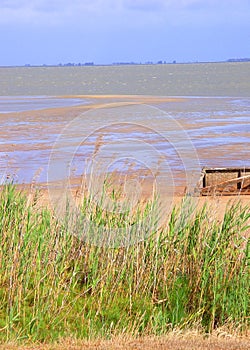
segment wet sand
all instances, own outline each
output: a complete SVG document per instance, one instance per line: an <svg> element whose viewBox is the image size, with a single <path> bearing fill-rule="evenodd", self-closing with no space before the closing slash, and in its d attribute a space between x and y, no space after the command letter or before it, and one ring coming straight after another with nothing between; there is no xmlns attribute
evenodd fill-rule
<svg viewBox="0 0 250 350"><path fill-rule="evenodd" d="M75 106L26 111L16 113L0 114L0 138L1 142L0 179L3 183L7 179L13 178L15 182L28 184L34 182L43 189L47 185L48 163L53 149L58 143L58 138L73 120L82 116L84 129L72 131L63 145L59 144L60 151L55 155L63 162L67 157L69 146L73 149L70 172L67 174L74 188L79 187L84 171L83 166L85 162L98 156L106 144L112 144L115 150L119 150L117 159L107 156L107 160L111 165L110 169L104 168L105 171L126 173L131 178L138 180L140 184L143 198L152 194L152 185L157 177L167 181L169 175L171 184L162 185L163 190L170 191L175 203L186 192L188 184L188 177L192 171L192 150L185 155L189 169L185 168L182 157L174 148L173 142L160 133L166 125L166 117L170 116L174 120L174 124L168 124L170 131L169 135L174 138L184 135L188 142L193 144L199 163L193 170L195 176L192 185L198 179L202 166L249 166L250 132L249 108L241 107L241 113L235 105L235 99L191 98L177 98L146 96L110 95L97 96L91 95L58 96L58 98L83 100L84 104ZM116 110L127 113L128 107L135 107L135 122L131 123L130 117L128 124L122 114L117 117ZM153 111L149 125L147 115L142 113L138 106L149 106ZM150 161L145 160L143 153L148 144L156 152L149 155ZM119 159L124 155L132 154L135 162L119 163ZM219 201L225 203L232 198L226 197L224 201L220 197ZM226 110L220 111L224 107L232 110L230 116ZM242 201L247 204L249 196L244 196ZM179 139L181 152L187 144L182 144ZM63 180L61 176L59 169L57 181ZM131 143L127 142L126 138L131 138ZM153 124L154 129L146 127ZM201 198L202 203L208 198ZM97 123L94 116L100 119ZM114 115L109 114L114 109ZM134 149L139 145L138 151Z"/></svg>

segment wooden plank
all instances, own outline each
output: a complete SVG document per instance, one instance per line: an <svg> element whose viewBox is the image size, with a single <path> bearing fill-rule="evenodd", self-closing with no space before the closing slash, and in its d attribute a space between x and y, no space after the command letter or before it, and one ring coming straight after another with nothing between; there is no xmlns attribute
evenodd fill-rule
<svg viewBox="0 0 250 350"><path fill-rule="evenodd" d="M232 187L232 185L240 183L241 184L241 188L245 180L249 180L250 180L250 175L246 175L248 176L244 176L228 180L215 185L209 186L202 188L202 193L206 193L217 190L220 192L221 192L225 191L225 187L229 186L226 192L229 193L239 192L240 190L239 188L237 192L237 187ZM246 189L247 191L247 188L250 184L248 181L247 182L245 190ZM243 188L244 190L244 187Z"/></svg>
<svg viewBox="0 0 250 350"><path fill-rule="evenodd" d="M220 183L222 183L228 180L231 180L236 178L239 176L239 172L238 171L234 171L226 172L225 171L221 172L215 171L217 172L212 172L206 173L205 178L205 187L214 186ZM235 186L236 186L237 189L237 183Z"/></svg>
<svg viewBox="0 0 250 350"><path fill-rule="evenodd" d="M250 168L242 167L237 168L233 167L227 168L203 168L201 172L201 177L197 184L197 188L198 188L201 195L212 195L218 193L222 195L247 194L248 196L250 193Z"/></svg>

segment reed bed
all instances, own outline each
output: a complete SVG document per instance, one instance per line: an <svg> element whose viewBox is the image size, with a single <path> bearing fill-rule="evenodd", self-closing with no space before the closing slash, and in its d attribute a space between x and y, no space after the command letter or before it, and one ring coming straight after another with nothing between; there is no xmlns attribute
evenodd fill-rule
<svg viewBox="0 0 250 350"><path fill-rule="evenodd" d="M92 235L95 228L110 229L114 232L122 227L128 233L136 226L136 235L141 238L131 244L112 246L105 244L95 244L76 234L76 226L73 233L66 212L64 220L58 219L51 210L38 208L35 201L31 201L11 183L3 187L0 194L0 226L1 238L0 261L0 341L50 342L64 337L78 339L108 338L128 334L132 336L161 336L176 328L185 330L198 327L208 334L223 326L231 327L234 333L243 334L247 332L249 325L249 244L248 240L250 211L249 207L242 207L240 203L230 204L222 221L211 221L210 213L206 206L189 216L184 216L181 208L174 208L161 229L152 223L158 221L154 203L148 203L135 212L126 214L105 213L87 197L83 200L80 212L83 218L91 218L92 225L80 226L85 238ZM146 217L150 219L150 226L141 224Z"/></svg>

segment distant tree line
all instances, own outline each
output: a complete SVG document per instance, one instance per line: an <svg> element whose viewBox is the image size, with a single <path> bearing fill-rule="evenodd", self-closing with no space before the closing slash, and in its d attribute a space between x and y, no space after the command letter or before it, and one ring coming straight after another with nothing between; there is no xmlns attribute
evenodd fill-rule
<svg viewBox="0 0 250 350"><path fill-rule="evenodd" d="M232 59L228 59L227 62L249 62L250 60L250 58L230 58Z"/></svg>
<svg viewBox="0 0 250 350"><path fill-rule="evenodd" d="M137 63L139 62L113 62L113 65L148 65L161 64L165 64L176 63L176 61L170 62L160 60L156 62L151 61L147 61L142 63L143 62Z"/></svg>
<svg viewBox="0 0 250 350"><path fill-rule="evenodd" d="M168 62L164 60L160 60L156 62L151 61L141 62L133 62L135 61L127 62L114 62L111 64L96 64L99 65L104 65L108 66L113 65L152 65L159 64L157 65L164 64L175 64L178 62L175 60L171 61L173 62ZM45 64L41 65L44 67L56 67L54 66L63 67L70 67L89 66L93 66L97 65L93 62L78 63L74 63L68 62L70 63L61 63L53 65L49 65ZM250 58L231 58L225 61L216 61L219 62L249 62ZM183 63L210 63L208 62L194 61L196 62L180 62ZM33 67L37 65L35 65L27 64L23 65L26 67ZM214 62L209 62L212 63Z"/></svg>
<svg viewBox="0 0 250 350"><path fill-rule="evenodd" d="M94 62L77 63L72 63L68 62L70 63L64 63L66 64L59 63L58 66L65 66L69 67L74 66L94 66Z"/></svg>
<svg viewBox="0 0 250 350"><path fill-rule="evenodd" d="M164 64L174 64L176 63L175 59L173 62L168 62L160 60L156 62L151 61L141 62L137 63L139 62L114 62L111 64L95 64L94 62L76 63L70 62L66 63L52 64L44 64L41 66L46 67L73 67L86 66L105 65L107 66L112 65L145 65ZM28 67L32 67L39 66L41 65L36 65L26 64L23 66Z"/></svg>

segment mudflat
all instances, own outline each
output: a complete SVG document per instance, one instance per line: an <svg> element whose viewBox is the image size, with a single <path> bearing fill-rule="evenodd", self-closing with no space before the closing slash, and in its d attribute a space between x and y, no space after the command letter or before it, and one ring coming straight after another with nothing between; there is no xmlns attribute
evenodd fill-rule
<svg viewBox="0 0 250 350"><path fill-rule="evenodd" d="M84 163L95 156L103 157L102 150L107 146L112 147L113 157L109 154L109 162L112 166L108 169L102 169L107 172L117 171L133 173L145 180L148 174L152 177L161 174L171 176L175 194L181 194L187 185L187 175L194 172L197 180L202 167L249 166L250 129L249 112L247 105L249 99L221 98L174 98L153 96L105 95L58 96L57 100L77 98L78 104L74 106L52 108L25 111L17 113L0 113L1 160L0 164L1 178L12 177L18 183L43 183L47 182L48 165L53 149L60 148L56 155L60 155L62 161L67 157L70 148L72 165L69 176L73 178L81 177L84 172ZM81 120L78 130L69 128L76 119ZM58 144L58 140L66 131L65 143ZM130 154L133 161L120 162L121 158L129 158ZM58 175L58 181L63 179ZM125 116L129 109L129 116ZM79 104L82 98L83 104Z"/></svg>

